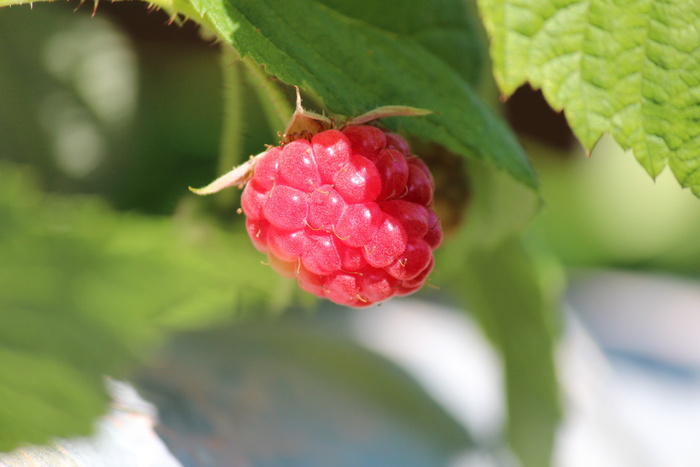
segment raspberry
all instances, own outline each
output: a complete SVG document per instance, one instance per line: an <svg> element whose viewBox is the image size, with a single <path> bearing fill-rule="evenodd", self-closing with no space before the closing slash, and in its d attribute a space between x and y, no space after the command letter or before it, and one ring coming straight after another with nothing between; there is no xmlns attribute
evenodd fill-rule
<svg viewBox="0 0 700 467"><path fill-rule="evenodd" d="M401 136L364 124L385 117L428 115L429 111L401 106L381 107L352 119L337 127L332 119L304 110L298 92L296 110L283 135L284 141L277 147L272 147L202 188L190 190L201 195L212 194L232 185L245 186L240 203L246 218L246 229L255 248L267 255L270 266L282 276L296 279L300 288L310 293L348 306L365 307L397 295L409 295L424 286L434 266L433 251L442 243L442 227L432 207L434 182L431 172L421 159L411 154L408 143Z"/></svg>
<svg viewBox="0 0 700 467"><path fill-rule="evenodd" d="M344 130L326 129L306 139L299 138L268 150L255 165L241 199L247 230L255 248L267 254L270 265L283 276L295 278L303 290L343 305L362 307L383 301L395 295L407 295L421 288L433 268L433 251L442 241L440 222L431 207L434 183L427 165L411 154L407 142L399 136L369 125L349 125Z"/></svg>

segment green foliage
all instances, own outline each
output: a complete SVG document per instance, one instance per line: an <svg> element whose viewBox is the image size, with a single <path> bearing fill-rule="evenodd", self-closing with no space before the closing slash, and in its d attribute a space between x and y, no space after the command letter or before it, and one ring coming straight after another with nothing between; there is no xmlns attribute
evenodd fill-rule
<svg viewBox="0 0 700 467"><path fill-rule="evenodd" d="M229 2L225 0L194 0L192 4L203 18L213 25L220 36L234 45L242 56L250 55L256 62L265 65L267 72L286 82L314 92L331 111L349 116L360 114L382 105L406 105L438 112L425 118L401 120L401 126L408 132L427 140L438 142L458 153L479 158L507 171L518 180L530 186L536 186L534 174L526 157L512 135L492 112L477 96L470 83L476 80L480 59L476 54L460 56L433 51L457 50L465 42L478 43L478 38L461 1L444 0L426 10L409 1L377 2L329 2L294 0L257 0Z"/></svg>
<svg viewBox="0 0 700 467"><path fill-rule="evenodd" d="M478 0L492 43L491 49L496 77L503 92L508 95L525 82L542 89L549 103L557 110L564 110L571 127L589 151L604 133L610 133L623 148L633 150L636 157L653 178L668 164L681 185L700 195L700 50L697 46L700 41L700 2L684 0L648 1L591 0L582 1Z"/></svg>
<svg viewBox="0 0 700 467"><path fill-rule="evenodd" d="M623 151L608 135L597 144L590 158L578 154L568 159L553 157L540 160L537 166L542 186L541 193L547 204L534 223L539 242L551 251L564 263L579 268L612 267L630 269L655 269L695 276L700 272L700 243L696 241L700 226L700 204L692 192L679 190L679 185L670 172L664 172L655 180L651 180L643 169L628 152ZM533 153L542 152L542 148L531 146Z"/></svg>
<svg viewBox="0 0 700 467"><path fill-rule="evenodd" d="M263 292L276 282L268 268L259 265L259 256L246 247L238 247L243 236L225 240L214 230L201 226L194 230L184 228L168 218L153 218L115 213L94 199L45 197L26 181L26 174L3 164L0 168L0 330L0 396L3 402L0 412L0 451L11 449L21 443L43 443L51 437L89 433L94 419L105 410L104 375L121 377L171 330L199 326L230 315L237 305L249 307L263 298Z"/></svg>
<svg viewBox="0 0 700 467"><path fill-rule="evenodd" d="M440 250L434 282L460 292L504 358L509 410L508 440L525 467L547 466L559 410L552 350L557 332L550 314L557 283L544 287L537 264L518 237L540 206L534 174L514 136L476 94L485 61L477 26L462 0L415 1L271 0L159 0L153 3L172 14L183 14L213 32L224 41L224 126L219 163L226 168L270 140L261 114L277 132L289 105L276 80L298 86L324 109L351 117L384 105L405 105L437 111L428 117L389 119L388 124L465 156L472 198L464 227ZM242 310L258 310L266 298L286 307L293 285L274 276L250 245L239 222L224 233L193 213L193 204L182 203L170 218L118 213L93 198L69 198L40 194L14 168L0 165L0 401L0 451L22 442L40 443L52 436L85 433L105 405L102 376L122 376L173 331L211 324ZM668 162L680 181L700 194L698 102L698 3L681 0L663 2L558 2L481 0L499 84L507 95L527 80L541 88L554 108L564 109L576 133L589 149L606 131L635 153L649 173L656 175ZM170 66L153 65L141 57L144 85L137 131L109 128L80 93L81 67L70 68L70 84L43 70L48 52L42 34L57 36L71 25L52 21L50 13L26 10L21 20L6 18L0 32L1 106L15 110L0 113L0 129L10 129L0 144L12 157L42 166L51 164L51 148L35 129L47 96L65 94L103 135L108 148L125 144L113 159L133 157L135 170L105 171L101 180L134 202L119 205L149 210L168 213L186 186L203 182L198 171L214 170L212 129L217 127L219 83L204 71L208 60L187 61L185 51L170 55ZM241 392L261 387L270 398L286 387L325 402L321 416L336 414L352 431L354 416L379 410L389 419L387 426L373 425L377 434L391 432L399 456L405 454L418 465L438 464L423 444L410 445L411 436L439 444L438 458L470 445L468 437L402 373L351 345L266 325L204 335L185 342L168 371L150 368L148 376L161 388L183 390L185 401L195 403L191 373ZM265 429L284 422L279 416L313 411L284 393L280 412L255 414ZM210 399L232 412L246 402L217 398L222 387L213 385ZM172 193L169 203L153 194L155 186ZM236 192L220 203L230 217ZM132 139L152 151L131 152ZM190 152L202 158L177 167ZM63 120L56 118L43 125L55 130ZM560 208L571 216L571 204ZM24 147L29 156L13 152ZM18 2L0 0L0 6Z"/></svg>

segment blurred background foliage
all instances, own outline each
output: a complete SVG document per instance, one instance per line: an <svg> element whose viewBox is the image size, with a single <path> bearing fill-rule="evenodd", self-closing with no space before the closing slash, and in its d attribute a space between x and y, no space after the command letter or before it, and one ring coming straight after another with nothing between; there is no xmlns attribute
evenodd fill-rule
<svg viewBox="0 0 700 467"><path fill-rule="evenodd" d="M156 362L153 352L169 333L228 321L246 314L263 320L291 305L306 309L315 307L315 302L260 263L260 255L250 247L239 217L235 192L224 200L193 198L186 186L203 186L221 171L220 136L231 120L223 120L222 93L226 91L219 49L192 22L171 26L165 13L149 10L144 3L100 4L94 18L89 5L37 4L0 10L0 451L22 441L42 442L56 434L87 433L82 415L96 416L104 411L101 374L128 375L135 363ZM498 259L507 256L526 281L547 281L542 290L556 291L563 284L565 268L658 269L696 276L700 272L700 206L690 193L681 191L672 177L663 174L652 182L630 154L603 138L588 158L574 141L562 117L543 106L540 95L522 88L502 110L519 135L540 176L541 200L506 176L465 161L440 149L424 146L438 183L436 202L450 238L440 254L433 282L440 290L424 290L418 297L455 303L466 293L467 301L478 302L481 284L504 288ZM231 357L220 371L202 366L203 379L235 374L257 364L245 361L272 361L263 380L275 385L270 368L293 356L331 387L346 387L351 376L359 386L353 396L336 391L337 398L392 399L387 387L434 418L427 425L417 411L406 432L404 422L393 422L381 432L393 432L399 441L383 449L407 453L381 465L408 465L407 458L436 462L471 446L472 439L388 362L376 363L356 345L270 326L268 335L248 327L175 341L166 357L142 378L156 400L172 397L165 388L187 376L198 364L187 359L206 348L198 362ZM555 312L550 323L540 308L555 304L558 297L511 295L514 306L529 308L545 335L541 350L516 339L528 322L489 322L489 316L480 317L490 338L510 355L521 355L524 365L535 365L529 358L548 353L550 340L557 334ZM240 107L245 109L236 143L244 156L259 153L265 143L275 143L276 130L266 123L265 104L257 99L260 83L240 74ZM552 386L545 368L542 385L511 389L511 405L526 409L530 400L518 401L517 396ZM510 441L532 447L538 429L519 424ZM331 349L359 362L345 376L338 374ZM479 237L486 245L506 245L488 257L469 250L468 241ZM528 230L525 245L530 257L523 257L519 240L512 240L536 210L539 214ZM539 409L556 410L556 401L530 406L536 413L514 417L525 422L543 414ZM465 260L490 266L488 274L461 273ZM549 456L547 446L533 446L529 466ZM497 102L492 81L485 79L480 87L486 101ZM299 375L290 376L292 391L308 391ZM473 191L486 190L497 195L469 203ZM319 324L303 312L291 314L307 327ZM58 404L64 410L42 426L47 410ZM545 434L557 414L544 411ZM512 382L531 380L521 366ZM223 62L224 76L242 65ZM180 388L190 402L203 394L190 395L186 382ZM174 403L170 410L187 412L187 403ZM36 412L21 414L12 408L37 407ZM221 341L237 344L222 352ZM76 381L84 381L85 391L76 391ZM25 400L27 391L38 395L35 401ZM314 360L324 352L331 352L321 363ZM442 440L434 457L432 441ZM466 71L478 83L478 75L472 68ZM490 234L497 230L504 237L495 240ZM415 444L414 435L428 444Z"/></svg>

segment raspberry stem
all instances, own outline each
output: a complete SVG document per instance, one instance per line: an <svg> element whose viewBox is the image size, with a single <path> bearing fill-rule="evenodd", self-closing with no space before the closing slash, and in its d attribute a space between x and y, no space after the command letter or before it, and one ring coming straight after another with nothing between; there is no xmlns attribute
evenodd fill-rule
<svg viewBox="0 0 700 467"><path fill-rule="evenodd" d="M224 99L223 120L221 132L218 168L217 172L220 173L241 162L244 156L242 135L244 131L244 111L242 103L243 92L241 78L240 55L231 45L224 43L221 47L220 65L222 74ZM232 205L235 199L235 192L230 192L217 199L221 208L225 209Z"/></svg>
<svg viewBox="0 0 700 467"><path fill-rule="evenodd" d="M293 111L287 100L287 98L281 91L277 83L271 79L269 75L258 64L254 62L250 56L246 56L240 61L244 64L247 78L257 95L274 136L279 129L284 128L291 118Z"/></svg>

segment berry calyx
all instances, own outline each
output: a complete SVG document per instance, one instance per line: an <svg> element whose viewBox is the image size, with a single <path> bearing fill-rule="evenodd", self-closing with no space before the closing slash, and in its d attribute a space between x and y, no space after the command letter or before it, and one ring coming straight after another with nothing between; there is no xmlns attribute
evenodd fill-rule
<svg viewBox="0 0 700 467"><path fill-rule="evenodd" d="M431 207L434 185L429 169L417 156L411 155L408 143L400 136L366 124L371 120L389 115L419 115L425 112L403 107L381 108L334 128L334 121L303 111L298 100L297 109L280 146L271 148L201 190L192 190L200 194L208 194L230 185L245 185L241 200L242 209L246 216L246 229L255 248L266 254L271 267L284 276L296 279L302 290L346 306L365 307L394 296L413 293L424 285L434 265L433 251L441 244L442 234L439 219Z"/></svg>

